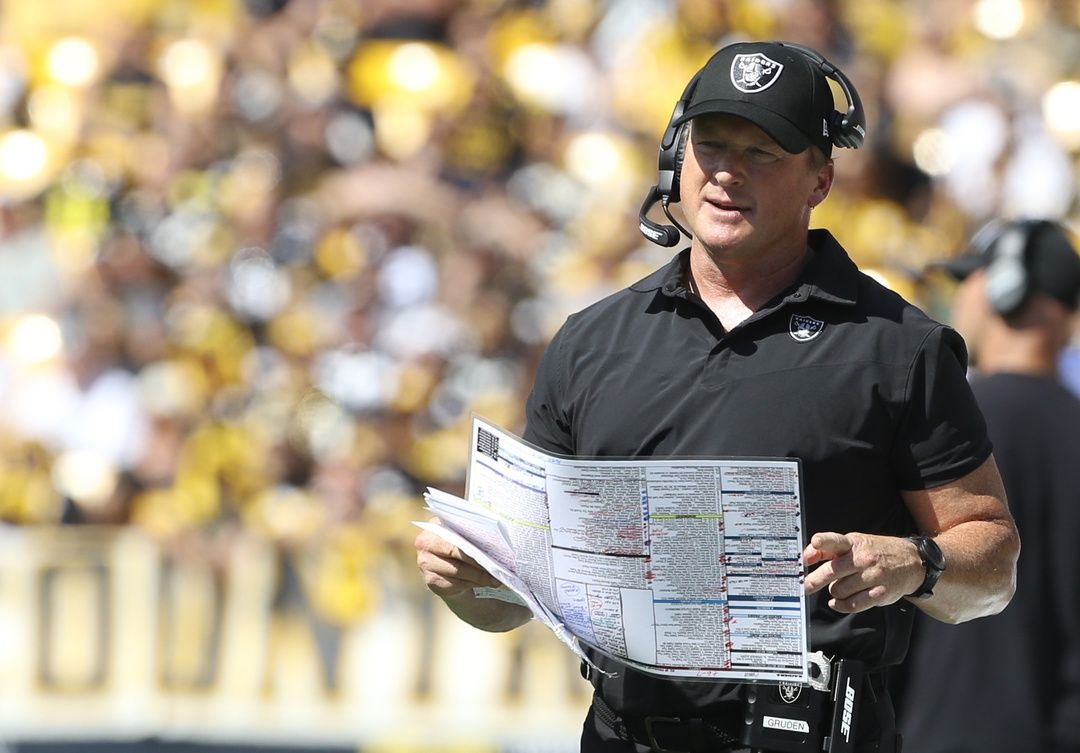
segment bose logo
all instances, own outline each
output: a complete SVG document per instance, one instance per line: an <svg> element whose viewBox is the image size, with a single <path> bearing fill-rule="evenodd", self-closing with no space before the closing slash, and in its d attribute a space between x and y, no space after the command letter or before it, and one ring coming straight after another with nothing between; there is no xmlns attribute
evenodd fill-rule
<svg viewBox="0 0 1080 753"><path fill-rule="evenodd" d="M763 716L763 728L770 729L804 733L809 735L810 729L808 723L803 720L785 718L769 716Z"/></svg>
<svg viewBox="0 0 1080 753"><path fill-rule="evenodd" d="M840 729L844 736L845 742L850 742L851 725L854 708L856 692L848 678L845 693Z"/></svg>
<svg viewBox="0 0 1080 753"><path fill-rule="evenodd" d="M649 238L655 241L659 241L665 237L664 233L650 228L643 223L639 224L639 230Z"/></svg>

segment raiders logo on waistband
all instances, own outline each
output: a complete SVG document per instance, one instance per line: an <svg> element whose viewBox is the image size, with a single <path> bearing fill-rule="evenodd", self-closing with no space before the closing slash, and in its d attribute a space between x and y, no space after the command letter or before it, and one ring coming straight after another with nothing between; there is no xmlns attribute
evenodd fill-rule
<svg viewBox="0 0 1080 753"><path fill-rule="evenodd" d="M732 61L730 76L733 85L740 91L747 93L755 93L765 90L777 80L784 66L761 53L737 54Z"/></svg>
<svg viewBox="0 0 1080 753"><path fill-rule="evenodd" d="M796 314L791 316L789 328L789 333L794 340L801 342L807 342L817 337L823 330L825 326L825 322L808 316Z"/></svg>
<svg viewBox="0 0 1080 753"><path fill-rule="evenodd" d="M801 695L802 687L800 684L781 681L778 685L778 689L780 697L785 703L791 704L796 702Z"/></svg>

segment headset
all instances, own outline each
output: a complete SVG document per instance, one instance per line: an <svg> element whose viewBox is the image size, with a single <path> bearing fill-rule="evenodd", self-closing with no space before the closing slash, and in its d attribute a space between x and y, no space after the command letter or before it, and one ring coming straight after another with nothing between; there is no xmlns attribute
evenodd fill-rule
<svg viewBox="0 0 1080 753"><path fill-rule="evenodd" d="M639 210L639 230L649 240L662 246L671 247L679 243L681 234L691 235L670 213L669 204L680 202L679 177L689 135L689 122L674 125L685 112L703 72L699 70L687 85L675 106L661 140L658 158L658 182L650 188ZM835 110L829 114L827 120L830 138L834 146L853 149L861 147L865 138L865 113L859 96L853 84L842 72L811 48L788 42L771 42L798 52L818 66L824 75L838 84L849 104L845 113ZM663 211L673 225L662 225L649 219L646 214L656 203L660 203Z"/></svg>
<svg viewBox="0 0 1080 753"><path fill-rule="evenodd" d="M1020 311L1031 292L1031 283L1027 265L1027 258L1032 238L1047 223L1042 220L1025 220L1005 223L990 227L990 240L974 238L972 242L975 253L985 254L989 261L986 267L986 296L993 310L1002 317L1007 317Z"/></svg>

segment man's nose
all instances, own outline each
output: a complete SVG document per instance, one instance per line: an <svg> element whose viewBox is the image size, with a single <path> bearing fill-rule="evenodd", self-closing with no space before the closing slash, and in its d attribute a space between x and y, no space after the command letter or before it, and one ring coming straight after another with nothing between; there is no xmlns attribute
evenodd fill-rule
<svg viewBox="0 0 1080 753"><path fill-rule="evenodd" d="M720 184L736 184L742 182L745 176L745 162L733 153L728 152L722 155L720 155L712 167L712 176L715 181Z"/></svg>

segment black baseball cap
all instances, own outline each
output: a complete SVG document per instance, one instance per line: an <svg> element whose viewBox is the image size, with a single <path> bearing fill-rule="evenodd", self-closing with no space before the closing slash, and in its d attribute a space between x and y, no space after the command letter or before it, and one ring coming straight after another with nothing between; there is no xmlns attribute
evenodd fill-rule
<svg viewBox="0 0 1080 753"><path fill-rule="evenodd" d="M1029 287L1049 295L1075 311L1080 305L1080 257L1063 227L1058 223L1047 220L1023 220L1008 222L995 220L986 224L973 235L966 252L960 256L934 264L945 271L956 280L962 280L978 269L988 266L996 257L999 246L998 242L1008 230L1016 228L1022 231L1026 242L1023 257Z"/></svg>
<svg viewBox="0 0 1080 753"><path fill-rule="evenodd" d="M758 126L788 153L800 153L813 144L827 156L831 156L833 144L829 134L828 118L835 106L831 88L821 67L801 52L777 42L742 42L727 46L716 52L699 72L699 79L692 93L686 109L673 125L707 114L724 113L742 117Z"/></svg>

